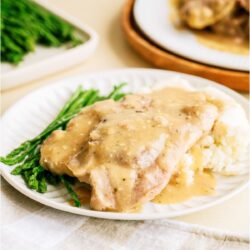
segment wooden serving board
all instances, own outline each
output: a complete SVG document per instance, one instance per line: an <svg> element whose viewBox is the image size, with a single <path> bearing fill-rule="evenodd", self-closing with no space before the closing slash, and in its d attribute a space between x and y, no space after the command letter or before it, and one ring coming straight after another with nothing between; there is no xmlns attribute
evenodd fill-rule
<svg viewBox="0 0 250 250"><path fill-rule="evenodd" d="M203 64L189 60L185 58L176 55L161 48L145 37L136 25L133 16L133 10L134 0L128 0L125 5L122 12L122 27L128 42L144 59L150 62L157 67L170 70L177 71L194 75L200 76L218 82L238 91L249 91L249 73L247 72L230 70L212 66Z"/></svg>

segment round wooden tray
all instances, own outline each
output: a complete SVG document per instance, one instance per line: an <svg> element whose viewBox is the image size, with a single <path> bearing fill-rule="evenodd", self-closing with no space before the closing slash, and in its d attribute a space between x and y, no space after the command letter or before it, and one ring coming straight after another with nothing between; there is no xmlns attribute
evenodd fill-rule
<svg viewBox="0 0 250 250"><path fill-rule="evenodd" d="M229 70L202 64L189 60L171 53L167 51L162 49L156 45L151 41L147 39L137 27L133 18L133 8L134 0L128 0L125 5L123 9L122 16L122 26L126 37L129 43L142 57L156 66L165 69L182 72L199 76L216 81L238 91L249 91L249 74L246 72Z"/></svg>

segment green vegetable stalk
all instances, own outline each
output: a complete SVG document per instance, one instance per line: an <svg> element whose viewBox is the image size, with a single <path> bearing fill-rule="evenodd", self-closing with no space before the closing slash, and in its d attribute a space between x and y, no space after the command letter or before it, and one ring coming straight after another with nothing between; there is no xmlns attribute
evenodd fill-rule
<svg viewBox="0 0 250 250"><path fill-rule="evenodd" d="M1 61L16 64L20 63L28 52L34 51L36 44L52 47L58 47L65 43L70 43L73 47L83 42L73 34L76 32L74 27L60 18L40 6L31 0L2 0L1 5Z"/></svg>

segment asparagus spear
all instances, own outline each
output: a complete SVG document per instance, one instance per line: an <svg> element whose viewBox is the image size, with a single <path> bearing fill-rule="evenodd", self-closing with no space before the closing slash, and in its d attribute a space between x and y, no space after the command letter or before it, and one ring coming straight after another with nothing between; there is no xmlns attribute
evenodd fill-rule
<svg viewBox="0 0 250 250"><path fill-rule="evenodd" d="M36 44L41 44L47 46L52 46L57 47L67 42L71 43L71 46L75 46L83 42L83 40L76 37L75 34L75 28L71 25L30 0L20 0L16 1L10 0L1 0L1 54L2 61L6 61L11 63L18 64L28 52L33 51Z"/></svg>

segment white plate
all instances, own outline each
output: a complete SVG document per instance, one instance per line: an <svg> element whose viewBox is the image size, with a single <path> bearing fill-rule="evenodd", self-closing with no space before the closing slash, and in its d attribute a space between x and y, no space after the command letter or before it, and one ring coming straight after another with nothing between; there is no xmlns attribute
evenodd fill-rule
<svg viewBox="0 0 250 250"><path fill-rule="evenodd" d="M99 88L102 94L106 94L112 89L112 85L124 82L128 83L125 91L138 92L143 90L145 86L153 86L158 81L162 79L172 79L175 77L180 76L190 81L193 86L199 89L208 86L213 86L225 92L239 102L246 111L248 107L247 101L237 93L227 88L207 80L189 75L181 74L174 72L160 70L142 69L126 69L122 70L115 70L76 76L72 78L65 79L31 93L18 102L3 115L2 122L2 129L3 135L0 155L5 155L24 141L37 135L55 116L79 84L83 84L84 88ZM173 205L158 205L151 203L146 204L144 210L140 213L136 214L92 211L88 207L78 208L70 206L66 201L65 189L50 186L48 192L44 194L40 194L27 188L20 176L14 176L9 173L14 168L1 164L1 169L3 177L15 188L25 195L41 203L55 208L61 210L83 215L111 219L138 220L151 219L178 216L194 212L217 204L229 198L238 193L247 186L249 180L248 171L248 162L246 160L238 164L244 165L245 173L234 177L218 177L218 184L215 194L211 196L199 197L194 198L185 202Z"/></svg>
<svg viewBox="0 0 250 250"><path fill-rule="evenodd" d="M173 25L170 18L170 6L171 0L136 0L134 7L134 14L135 20L139 27L144 33L147 36L158 45L165 49L182 56L203 63L230 69L248 71L249 69L249 62L248 55L233 54L233 53L216 50L205 46L198 41L193 33L187 29L177 30Z"/></svg>
<svg viewBox="0 0 250 250"><path fill-rule="evenodd" d="M58 9L45 0L36 0L36 2L48 10L57 15L75 27L77 31L77 35L82 38L86 40L84 43L77 46L73 48L67 48L67 45L64 45L58 48L37 46L35 51L26 55L23 61L19 65L15 66L11 64L7 63L1 63L1 77L2 89L7 89L39 78L55 72L69 67L79 63L85 60L93 53L97 46L98 42L98 37L95 31L90 28L78 20L64 12Z"/></svg>

